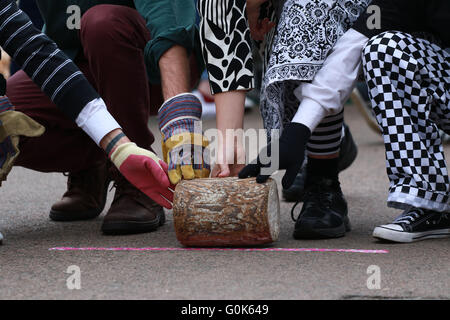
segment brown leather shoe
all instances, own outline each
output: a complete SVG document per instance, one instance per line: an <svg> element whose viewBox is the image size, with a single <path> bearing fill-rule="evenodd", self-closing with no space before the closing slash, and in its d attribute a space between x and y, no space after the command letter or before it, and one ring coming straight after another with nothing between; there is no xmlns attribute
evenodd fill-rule
<svg viewBox="0 0 450 320"><path fill-rule="evenodd" d="M158 204L136 188L131 184L114 168L113 178L115 181L116 190L113 202L103 221L102 229L103 233L108 235L131 234L149 232L154 231L165 223L165 214L163 208Z"/></svg>
<svg viewBox="0 0 450 320"><path fill-rule="evenodd" d="M93 219L99 215L103 210L105 206L107 195L107 191L110 180L109 175L109 166L106 161L104 164L78 173L71 173L68 175L67 190L60 201L56 202L51 208L50 215L50 219L56 221L72 221Z"/></svg>

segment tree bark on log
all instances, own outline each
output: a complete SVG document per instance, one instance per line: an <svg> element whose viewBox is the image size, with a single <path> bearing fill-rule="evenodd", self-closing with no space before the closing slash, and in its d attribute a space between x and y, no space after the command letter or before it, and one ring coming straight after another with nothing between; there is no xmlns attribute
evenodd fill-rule
<svg viewBox="0 0 450 320"><path fill-rule="evenodd" d="M248 246L272 243L278 239L280 224L280 207L276 182L271 179L264 184L258 184L254 179L220 178L185 180L178 184L175 191L173 206L173 215L177 239L185 246Z"/></svg>

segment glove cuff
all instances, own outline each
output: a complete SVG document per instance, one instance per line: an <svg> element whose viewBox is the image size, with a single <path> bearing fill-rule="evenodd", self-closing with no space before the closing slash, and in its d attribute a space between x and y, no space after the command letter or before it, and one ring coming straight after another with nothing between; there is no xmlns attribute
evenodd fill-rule
<svg viewBox="0 0 450 320"><path fill-rule="evenodd" d="M11 103L9 99L5 96L1 96L0 99L0 113L7 111L11 111L15 110L14 106Z"/></svg>
<svg viewBox="0 0 450 320"><path fill-rule="evenodd" d="M110 155L110 159L113 163L119 170L124 162L131 156L139 157L143 156L149 158L155 162L160 166L159 163L160 160L157 155L150 151L139 147L133 142L127 142L129 143L124 143L118 146Z"/></svg>
<svg viewBox="0 0 450 320"><path fill-rule="evenodd" d="M187 122L192 122L192 120L200 121L202 113L202 106L200 100L192 94L188 93L184 93L176 96L166 101L159 110L158 114L159 120L159 129L163 131L172 123L176 121L185 120L191 120Z"/></svg>
<svg viewBox="0 0 450 320"><path fill-rule="evenodd" d="M128 142L120 145L111 153L110 158L110 159L116 167L120 170L120 169L122 165L131 153L130 149L137 148L136 144L132 142Z"/></svg>

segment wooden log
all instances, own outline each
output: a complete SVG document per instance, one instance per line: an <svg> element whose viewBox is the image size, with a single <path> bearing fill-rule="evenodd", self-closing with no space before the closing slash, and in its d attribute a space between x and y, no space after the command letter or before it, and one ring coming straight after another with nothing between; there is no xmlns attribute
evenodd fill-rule
<svg viewBox="0 0 450 320"><path fill-rule="evenodd" d="M203 247L220 246L248 246L272 243L278 239L280 227L280 207L276 182L271 179L264 184L258 184L254 179L220 178L211 178L208 179L185 180L178 184L175 191L173 206L173 215L177 239L185 246Z"/></svg>

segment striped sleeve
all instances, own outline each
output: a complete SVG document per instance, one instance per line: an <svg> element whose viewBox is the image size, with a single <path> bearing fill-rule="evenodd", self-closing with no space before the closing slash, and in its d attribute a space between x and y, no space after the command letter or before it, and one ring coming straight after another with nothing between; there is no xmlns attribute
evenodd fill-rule
<svg viewBox="0 0 450 320"><path fill-rule="evenodd" d="M0 0L0 45L36 84L40 86L42 90L66 115L75 120L81 111L87 104L95 99L99 98L98 94L92 87L78 68L47 36L35 29L27 15L22 12L17 6L14 0Z"/></svg>

